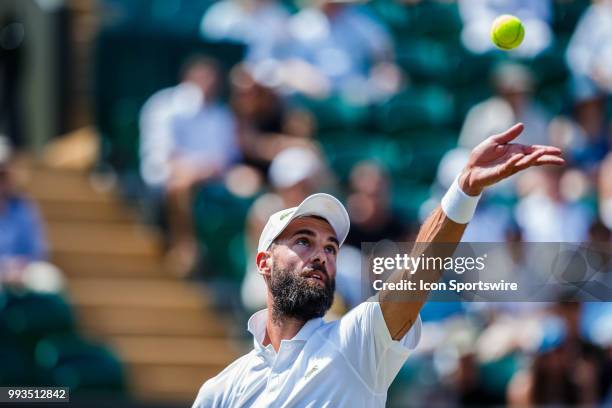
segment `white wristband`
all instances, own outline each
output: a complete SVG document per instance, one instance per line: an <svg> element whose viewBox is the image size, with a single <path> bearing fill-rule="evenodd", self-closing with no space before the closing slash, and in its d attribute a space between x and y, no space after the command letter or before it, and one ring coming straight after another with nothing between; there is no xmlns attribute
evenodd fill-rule
<svg viewBox="0 0 612 408"><path fill-rule="evenodd" d="M441 201L441 207L445 214L453 221L460 224L467 224L472 218L474 214L481 195L475 196L470 196L461 190L459 183L459 177L457 177L452 184L444 196Z"/></svg>

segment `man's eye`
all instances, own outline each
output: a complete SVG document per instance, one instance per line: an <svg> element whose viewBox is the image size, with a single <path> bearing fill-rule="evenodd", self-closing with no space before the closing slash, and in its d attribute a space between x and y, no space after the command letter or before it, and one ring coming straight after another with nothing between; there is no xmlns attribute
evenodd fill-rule
<svg viewBox="0 0 612 408"><path fill-rule="evenodd" d="M336 248L332 246L328 246L327 248L326 246L326 250L327 252L333 254L334 256L337 252Z"/></svg>
<svg viewBox="0 0 612 408"><path fill-rule="evenodd" d="M303 238L299 238L296 242L296 244L301 245L308 245L309 243L309 241L307 239Z"/></svg>

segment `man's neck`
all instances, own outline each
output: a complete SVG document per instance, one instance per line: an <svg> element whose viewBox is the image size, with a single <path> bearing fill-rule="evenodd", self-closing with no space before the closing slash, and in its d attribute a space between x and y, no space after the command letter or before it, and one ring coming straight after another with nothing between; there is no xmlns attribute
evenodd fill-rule
<svg viewBox="0 0 612 408"><path fill-rule="evenodd" d="M293 318L281 316L273 316L273 312L271 308L268 308L268 317L266 327L266 331L263 343L264 347L271 343L274 349L274 350L278 352L282 340L286 340L291 339L297 335L301 328L305 325L305 321Z"/></svg>

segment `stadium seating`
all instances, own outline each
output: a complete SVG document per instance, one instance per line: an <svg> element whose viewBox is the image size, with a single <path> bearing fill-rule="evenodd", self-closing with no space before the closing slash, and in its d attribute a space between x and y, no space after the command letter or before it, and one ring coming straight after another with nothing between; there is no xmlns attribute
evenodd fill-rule
<svg viewBox="0 0 612 408"><path fill-rule="evenodd" d="M335 174L339 177L342 182L347 183L350 171L355 164L363 160L371 160L378 161L383 167L387 167L392 171L395 166L399 166L403 158L399 156L399 151L397 145L393 139L378 133L369 133L345 131L345 132L328 133L320 136L321 142L328 161Z"/></svg>
<svg viewBox="0 0 612 408"><path fill-rule="evenodd" d="M35 385L70 386L72 394L82 392L104 392L107 396L109 391L119 393L124 392L125 383L121 363L108 349L85 340L78 335L73 310L61 295L34 293L26 290L8 287L0 290L0 369L0 385Z"/></svg>
<svg viewBox="0 0 612 408"><path fill-rule="evenodd" d="M453 97L444 87L432 85L423 87L412 87L395 96L385 103L378 107L377 118L379 129L385 133L391 134L411 129L434 128L432 129L443 127L451 123L453 116Z"/></svg>
<svg viewBox="0 0 612 408"><path fill-rule="evenodd" d="M553 3L554 7L553 18L553 23L552 27L554 32L563 35L571 34L573 32L580 17L590 3L589 1L577 0L555 0Z"/></svg>
<svg viewBox="0 0 612 408"><path fill-rule="evenodd" d="M0 385L5 386L27 384L35 384L37 380L36 371L35 371L32 357L27 348L15 338L8 337L7 333L1 333L0 340L0 360L3 364L0 364Z"/></svg>
<svg viewBox="0 0 612 408"><path fill-rule="evenodd" d="M254 197L242 198L234 195L221 183L208 183L199 189L193 203L193 212L195 216L195 222L196 234L199 239L201 252L204 256L206 278L222 278L240 282L244 275L246 263L245 254L246 244L244 238L245 220L247 212Z"/></svg>
<svg viewBox="0 0 612 408"><path fill-rule="evenodd" d="M113 392L121 394L125 387L124 375L122 366L118 359L107 348L84 339L74 334L65 334L63 335L50 335L40 340L35 347L35 359L36 365L40 372L43 383L56 386L68 386L73 394L103 392L107 395Z"/></svg>
<svg viewBox="0 0 612 408"><path fill-rule="evenodd" d="M0 322L6 334L23 342L34 342L42 336L49 333L72 332L75 326L74 317L69 305L60 296L53 294L41 294L15 291L7 293L7 302L0 312Z"/></svg>
<svg viewBox="0 0 612 408"><path fill-rule="evenodd" d="M131 25L127 27L113 27L102 30L97 40L95 51L95 82L96 119L101 136L101 161L111 166L120 174L130 172L138 174L139 162L139 138L138 121L140 109L148 97L162 88L175 85L179 77L180 66L190 55L197 54L211 55L219 59L226 70L240 60L244 51L242 46L231 43L211 43L205 42L194 35L165 31L157 29L148 31L147 26Z"/></svg>

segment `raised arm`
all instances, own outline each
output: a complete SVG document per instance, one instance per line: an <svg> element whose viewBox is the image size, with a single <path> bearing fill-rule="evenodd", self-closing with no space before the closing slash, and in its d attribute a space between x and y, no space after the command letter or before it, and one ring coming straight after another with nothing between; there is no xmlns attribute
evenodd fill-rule
<svg viewBox="0 0 612 408"><path fill-rule="evenodd" d="M412 255L417 256L424 253L429 256L451 256L475 210L479 196L485 188L529 167L544 165L563 165L565 161L561 157L561 150L555 147L536 145L527 146L510 142L517 138L523 130L523 125L519 123L503 133L490 137L474 148L470 155L468 163L443 199L441 204L428 218L420 229ZM411 327L426 300L427 291L399 294L384 290L379 293L379 299L383 315L391 336L396 340L401 339ZM426 279L433 282L439 280L442 271L429 271L425 274L418 270L413 274L403 269L393 274L387 282L398 282L402 280ZM433 246L432 244L448 243L452 245ZM411 295L410 301L405 300Z"/></svg>

